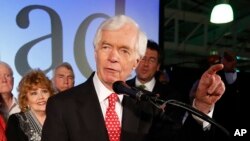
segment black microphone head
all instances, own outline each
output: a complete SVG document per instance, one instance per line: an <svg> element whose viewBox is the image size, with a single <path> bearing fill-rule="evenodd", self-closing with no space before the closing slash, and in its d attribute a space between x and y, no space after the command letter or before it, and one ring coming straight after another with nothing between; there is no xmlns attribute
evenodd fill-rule
<svg viewBox="0 0 250 141"><path fill-rule="evenodd" d="M114 92L116 92L118 94L123 93L124 86L125 88L127 85L128 89L130 87L123 81L117 81L113 83L113 88Z"/></svg>
<svg viewBox="0 0 250 141"><path fill-rule="evenodd" d="M113 83L113 89L115 93L120 94L125 94L130 96L135 97L137 92L134 90L123 81L117 81Z"/></svg>
<svg viewBox="0 0 250 141"><path fill-rule="evenodd" d="M115 93L120 94L124 94L133 98L135 98L135 99L140 101L141 100L147 100L151 98L149 97L155 97L155 94L149 91L139 89L135 87L131 87L127 85L124 81L117 81L113 83L113 89Z"/></svg>

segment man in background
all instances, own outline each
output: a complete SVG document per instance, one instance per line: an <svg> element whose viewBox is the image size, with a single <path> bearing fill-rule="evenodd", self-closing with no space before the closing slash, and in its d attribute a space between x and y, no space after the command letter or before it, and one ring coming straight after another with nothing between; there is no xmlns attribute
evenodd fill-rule
<svg viewBox="0 0 250 141"><path fill-rule="evenodd" d="M70 88L74 86L75 81L75 77L73 69L71 65L67 62L63 62L63 63L58 65L53 71L52 81L55 89L56 93L63 91Z"/></svg>
<svg viewBox="0 0 250 141"><path fill-rule="evenodd" d="M246 122L248 122L249 118L248 114L247 113L249 105L246 96L249 91L249 83L248 83L250 79L249 74L242 71L237 72L238 62L236 52L235 52L231 50L226 50L222 53L221 58L221 62L224 66L223 70L219 71L218 73L221 77L221 78L225 85L226 89L224 94L222 98L216 103L214 113L214 119L227 129L228 129L232 136L234 135L237 129L247 129ZM234 137L233 139L237 140L241 138Z"/></svg>
<svg viewBox="0 0 250 141"><path fill-rule="evenodd" d="M161 72L160 68L163 60L163 57L162 50L156 42L152 40L148 40L147 43L147 48L146 52L144 56L135 70L136 74L137 75L133 78L125 82L130 86L133 87L143 88L142 89L155 93L158 97L160 99L165 101L166 100L173 99L178 100L183 102L185 100L184 99L177 90L171 83L164 83L160 81L157 75ZM167 113L169 119L170 118L177 123L175 126L180 126L177 124L181 124L182 120L183 117L185 112L181 109L170 105L167 105L165 112Z"/></svg>
<svg viewBox="0 0 250 141"><path fill-rule="evenodd" d="M152 40L148 40L147 43L147 47L145 55L142 59L139 64L135 69L136 75L135 77L131 79L126 82L129 86L142 88L148 91L158 94L159 98L165 99L166 101L167 96L167 92L168 90L172 90L172 86L170 87L166 84L159 81L159 79L156 79L156 76L159 71L160 73L161 62L162 64L163 58L162 51L158 44L154 41Z"/></svg>
<svg viewBox="0 0 250 141"><path fill-rule="evenodd" d="M0 61L0 94L2 98L1 109L2 111L3 109L4 117L6 120L11 114L20 112L20 109L17 100L12 93L14 82L13 72L10 66L6 63L2 61Z"/></svg>

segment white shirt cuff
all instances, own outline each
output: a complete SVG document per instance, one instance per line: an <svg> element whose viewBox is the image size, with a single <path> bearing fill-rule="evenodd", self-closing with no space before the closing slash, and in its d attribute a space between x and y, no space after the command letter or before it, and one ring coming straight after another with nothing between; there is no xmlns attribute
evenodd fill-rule
<svg viewBox="0 0 250 141"><path fill-rule="evenodd" d="M192 114L193 118L199 123L202 124L204 130L210 129L211 125L212 124L208 122L195 115ZM209 113L207 114L206 115L210 117L211 118L212 118L214 109L214 104L211 108ZM194 102L195 104L195 100L194 98L192 105L196 110L197 108L196 109Z"/></svg>

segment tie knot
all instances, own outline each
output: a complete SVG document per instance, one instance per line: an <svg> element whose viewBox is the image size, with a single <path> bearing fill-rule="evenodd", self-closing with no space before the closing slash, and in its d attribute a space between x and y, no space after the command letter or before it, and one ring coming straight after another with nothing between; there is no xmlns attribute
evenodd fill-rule
<svg viewBox="0 0 250 141"><path fill-rule="evenodd" d="M138 86L138 87L142 89L145 89L147 87L143 84Z"/></svg>

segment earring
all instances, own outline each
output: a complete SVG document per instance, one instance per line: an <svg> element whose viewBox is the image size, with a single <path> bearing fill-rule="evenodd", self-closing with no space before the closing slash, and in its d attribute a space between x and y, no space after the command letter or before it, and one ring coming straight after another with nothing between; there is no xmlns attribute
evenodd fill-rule
<svg viewBox="0 0 250 141"><path fill-rule="evenodd" d="M28 104L26 107L27 110L30 110L30 106Z"/></svg>

